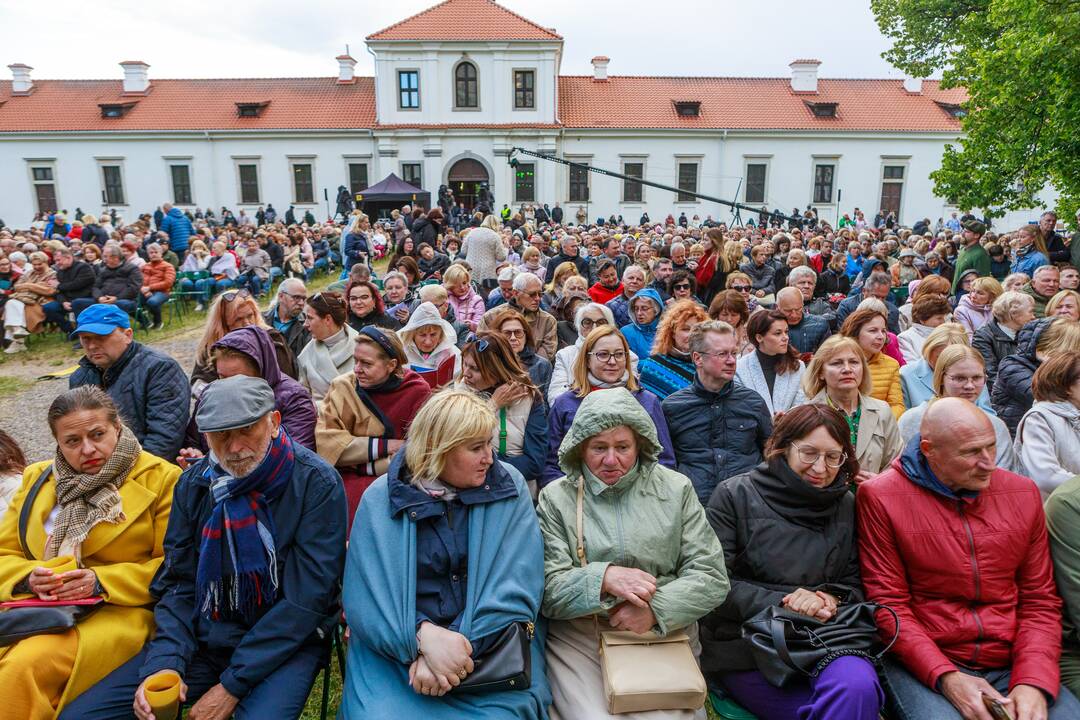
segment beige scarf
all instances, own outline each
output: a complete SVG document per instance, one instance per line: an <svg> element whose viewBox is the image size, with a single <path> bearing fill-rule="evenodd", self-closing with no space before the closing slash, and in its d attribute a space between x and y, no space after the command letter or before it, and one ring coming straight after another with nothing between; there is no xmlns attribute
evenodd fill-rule
<svg viewBox="0 0 1080 720"><path fill-rule="evenodd" d="M70 555L81 565L81 546L93 527L100 522L118 523L125 520L118 490L135 464L142 449L140 443L127 426L122 425L116 448L96 474L79 473L66 461L58 447L54 463L54 472L57 502L60 508L53 530L46 545L45 559Z"/></svg>

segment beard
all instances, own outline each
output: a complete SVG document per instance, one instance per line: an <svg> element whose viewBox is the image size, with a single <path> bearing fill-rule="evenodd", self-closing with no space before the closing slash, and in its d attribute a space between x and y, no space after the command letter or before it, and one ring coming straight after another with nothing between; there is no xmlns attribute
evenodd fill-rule
<svg viewBox="0 0 1080 720"><path fill-rule="evenodd" d="M243 453L229 455L219 458L219 465L234 478L243 478L250 474L259 464L262 458L254 453Z"/></svg>

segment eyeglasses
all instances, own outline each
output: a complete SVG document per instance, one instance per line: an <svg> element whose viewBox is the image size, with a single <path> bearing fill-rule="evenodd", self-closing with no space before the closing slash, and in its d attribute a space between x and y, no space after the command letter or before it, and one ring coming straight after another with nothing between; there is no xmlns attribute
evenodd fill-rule
<svg viewBox="0 0 1080 720"><path fill-rule="evenodd" d="M977 385L985 382L986 376L983 374L968 376L963 376L947 374L944 376L952 382L962 385L969 385L967 384Z"/></svg>
<svg viewBox="0 0 1080 720"><path fill-rule="evenodd" d="M284 295L290 298L295 301L300 302L306 302L307 298L306 294L295 294L282 291L280 294Z"/></svg>
<svg viewBox="0 0 1080 720"><path fill-rule="evenodd" d="M246 289L240 289L238 290L233 290L223 293L222 298L223 302L233 302L238 296L245 299L251 297L250 292Z"/></svg>
<svg viewBox="0 0 1080 720"><path fill-rule="evenodd" d="M605 364L613 360L617 362L623 362L626 357L626 352L622 350L617 351L598 351L587 353L601 363Z"/></svg>
<svg viewBox="0 0 1080 720"><path fill-rule="evenodd" d="M322 302L328 305L335 305L335 306L344 304L343 299L338 295L330 293L319 292L306 301L313 304L314 303Z"/></svg>
<svg viewBox="0 0 1080 720"><path fill-rule="evenodd" d="M811 465L816 464L819 458L823 458L827 467L834 468L839 468L844 464L847 458L846 452L838 451L829 451L823 452L792 442L791 445L796 448L798 456L801 462Z"/></svg>
<svg viewBox="0 0 1080 720"><path fill-rule="evenodd" d="M733 285L730 289L734 290L738 292L750 292L753 286L741 285Z"/></svg>
<svg viewBox="0 0 1080 720"><path fill-rule="evenodd" d="M535 290L533 291L525 291L519 292L519 295L524 295L533 298L539 298L542 294L542 290Z"/></svg>
<svg viewBox="0 0 1080 720"><path fill-rule="evenodd" d="M735 351L728 351L726 352L698 352L697 354L704 356L710 356L717 357L724 360L735 359L739 358Z"/></svg>
<svg viewBox="0 0 1080 720"><path fill-rule="evenodd" d="M467 338L467 343L475 344L475 346L478 352L484 352L490 347L490 343L487 339L478 337L475 333L471 333Z"/></svg>
<svg viewBox="0 0 1080 720"><path fill-rule="evenodd" d="M583 318L580 324L582 329L598 327L605 326L609 324L607 320L603 318L597 320L593 320L588 318Z"/></svg>
<svg viewBox="0 0 1080 720"><path fill-rule="evenodd" d="M688 283L681 283L673 286L673 290L689 290L692 286Z"/></svg>
<svg viewBox="0 0 1080 720"><path fill-rule="evenodd" d="M503 334L509 339L520 337L525 338L525 330L516 330L512 329L510 330L502 330Z"/></svg>

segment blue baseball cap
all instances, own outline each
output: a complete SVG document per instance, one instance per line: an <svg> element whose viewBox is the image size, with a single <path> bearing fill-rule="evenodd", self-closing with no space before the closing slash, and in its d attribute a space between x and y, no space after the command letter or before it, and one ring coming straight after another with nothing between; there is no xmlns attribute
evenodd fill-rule
<svg viewBox="0 0 1080 720"><path fill-rule="evenodd" d="M129 318L126 312L115 305L99 303L89 306L78 316L76 328L68 337L75 340L79 334L84 333L99 335L108 335L118 328L127 329L131 327Z"/></svg>

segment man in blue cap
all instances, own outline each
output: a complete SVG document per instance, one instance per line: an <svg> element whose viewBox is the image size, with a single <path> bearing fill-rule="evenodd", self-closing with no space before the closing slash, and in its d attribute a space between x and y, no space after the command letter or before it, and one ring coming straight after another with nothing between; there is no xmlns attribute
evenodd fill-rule
<svg viewBox="0 0 1080 720"><path fill-rule="evenodd" d="M181 676L181 700L192 708L189 717L294 719L300 716L317 674L328 658L330 634L340 620L339 594L345 559L347 504L341 478L332 466L315 453L292 441L281 425L272 388L264 379L238 375L212 382L204 389L195 419L212 452L189 466L177 484L164 543L165 560L150 589L159 600L155 607L156 635L143 650L71 703L61 716L65 720L109 720L119 717L151 718L151 709L143 691L147 679L162 672Z"/></svg>
<svg viewBox="0 0 1080 720"><path fill-rule="evenodd" d="M95 384L106 391L115 402L122 416L145 450L170 462L175 462L182 443L189 417L190 387L187 377L176 360L150 347L134 342L128 313L115 305L95 303L81 312L70 338L79 340L85 354L79 361L79 367L69 378L69 388Z"/></svg>

